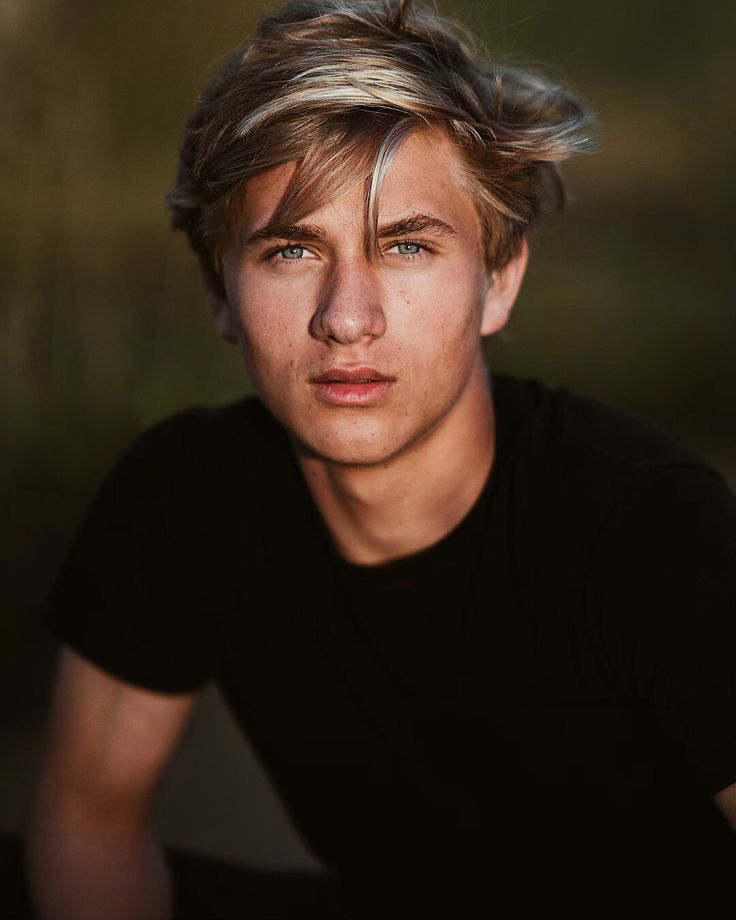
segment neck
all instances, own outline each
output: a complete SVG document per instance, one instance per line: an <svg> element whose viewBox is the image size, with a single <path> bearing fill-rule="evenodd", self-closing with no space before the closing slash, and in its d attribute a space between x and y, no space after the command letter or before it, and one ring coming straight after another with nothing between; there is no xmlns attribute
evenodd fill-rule
<svg viewBox="0 0 736 920"><path fill-rule="evenodd" d="M363 466L340 465L297 451L297 458L308 487L341 555L353 563L377 565L421 551L442 539L463 519L480 495L494 461L495 449L495 415L484 367L479 366L474 372L462 396L444 419L421 440L382 464Z"/></svg>

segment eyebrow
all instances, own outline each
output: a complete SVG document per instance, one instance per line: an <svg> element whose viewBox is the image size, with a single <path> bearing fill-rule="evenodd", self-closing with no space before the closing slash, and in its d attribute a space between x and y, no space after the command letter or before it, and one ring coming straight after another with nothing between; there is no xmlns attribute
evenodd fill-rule
<svg viewBox="0 0 736 920"><path fill-rule="evenodd" d="M268 223L243 240L243 248L249 248L270 240L279 240L313 242L318 242L326 239L326 233L324 229L315 225L306 224L288 225Z"/></svg>
<svg viewBox="0 0 736 920"><path fill-rule="evenodd" d="M320 242L325 240L327 236L326 230L316 225L308 224L287 225L268 223L244 239L242 244L244 248L250 248L271 240L281 240L305 242ZM449 224L439 218L430 215L418 214L378 226L378 238L383 239L419 233L433 233L439 235L457 235L457 231Z"/></svg>
<svg viewBox="0 0 736 920"><path fill-rule="evenodd" d="M418 214L413 216L395 221L378 227L378 237L382 239L389 237L400 236L418 233L434 233L440 235L457 235L455 229L449 224L439 218L423 214Z"/></svg>

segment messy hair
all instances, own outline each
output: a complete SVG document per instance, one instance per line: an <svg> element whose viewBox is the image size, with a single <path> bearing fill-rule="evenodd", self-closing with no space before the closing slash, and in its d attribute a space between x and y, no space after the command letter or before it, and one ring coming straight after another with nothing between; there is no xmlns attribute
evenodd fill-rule
<svg viewBox="0 0 736 920"><path fill-rule="evenodd" d="M377 252L378 203L383 180L400 146L416 128L440 128L459 150L464 182L474 199L483 228L486 257L490 269L501 267L513 257L541 214L561 208L566 197L557 164L573 155L591 149L590 116L572 94L530 72L492 62L458 27L413 0L296 0L263 17L254 35L228 58L206 88L184 132L176 184L167 197L174 229L184 229L212 287L223 294L219 257L248 178L293 160L297 165L270 225L291 227L308 214L363 182L367 253Z"/></svg>

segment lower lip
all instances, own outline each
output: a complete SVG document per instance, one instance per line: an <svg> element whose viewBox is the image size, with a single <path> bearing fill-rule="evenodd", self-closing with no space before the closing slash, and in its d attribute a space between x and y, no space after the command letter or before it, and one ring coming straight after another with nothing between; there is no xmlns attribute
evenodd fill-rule
<svg viewBox="0 0 736 920"><path fill-rule="evenodd" d="M369 406L377 404L384 399L392 383L390 380L378 380L369 382L343 382L333 381L312 383L320 400L329 404L339 406Z"/></svg>

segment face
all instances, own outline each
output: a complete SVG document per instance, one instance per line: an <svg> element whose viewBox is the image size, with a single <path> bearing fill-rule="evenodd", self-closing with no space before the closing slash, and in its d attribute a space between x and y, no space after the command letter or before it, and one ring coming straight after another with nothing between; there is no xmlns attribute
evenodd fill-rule
<svg viewBox="0 0 736 920"><path fill-rule="evenodd" d="M363 189L359 187L320 208L294 227L281 229L275 237L260 234L278 205L294 168L290 163L249 180L239 222L223 258L223 277L227 299L213 303L222 335L239 340L249 374L263 402L292 435L298 449L331 462L362 465L384 463L438 433L473 398L472 387L483 386L481 335L494 333L504 324L523 274L523 258L492 277L486 268L479 216L460 179L458 154L443 133L426 131L413 133L396 155L381 192L379 210L380 259L365 254Z"/></svg>

